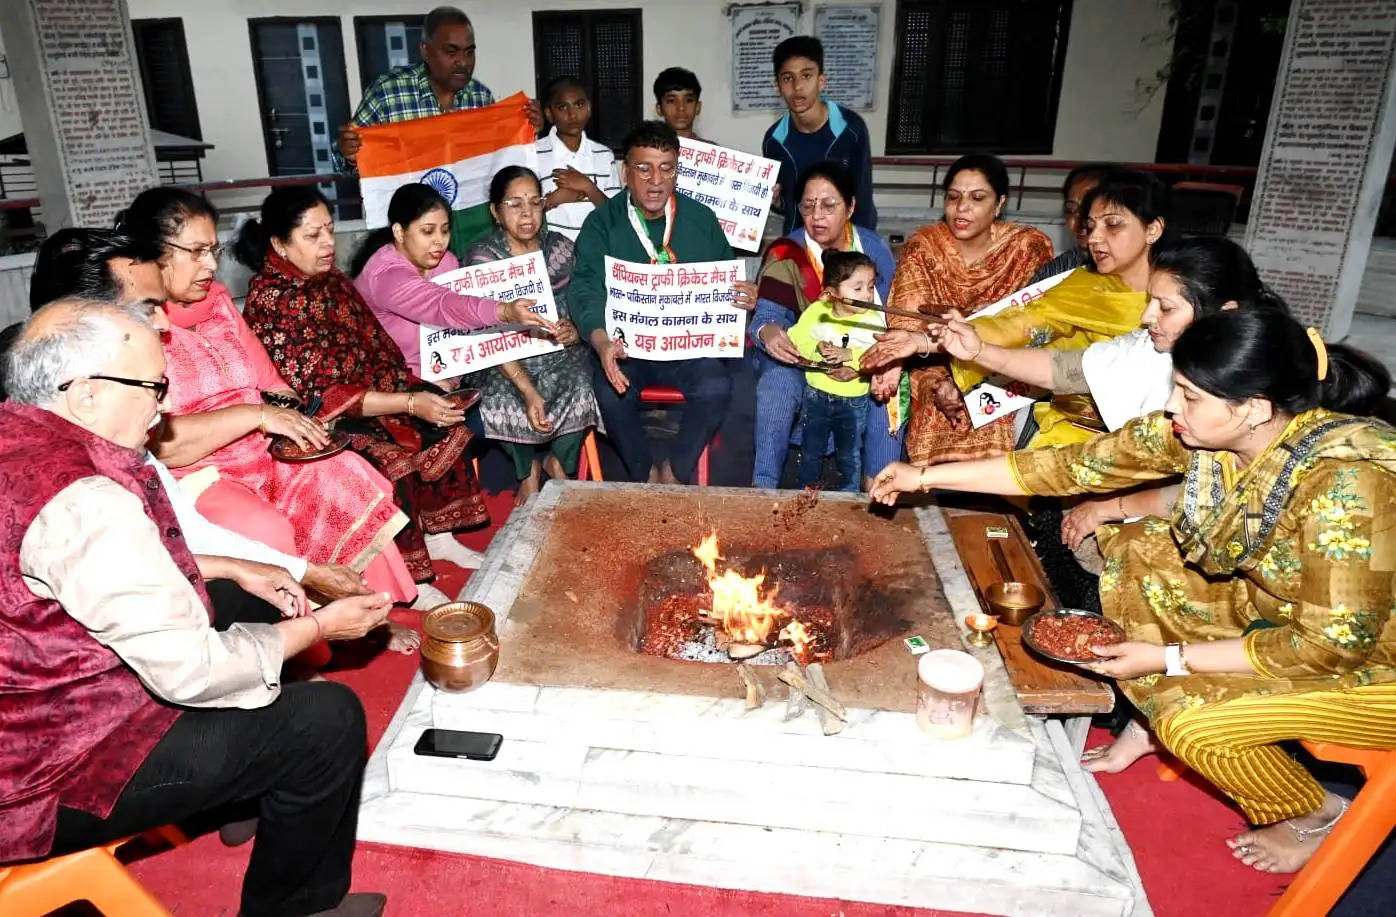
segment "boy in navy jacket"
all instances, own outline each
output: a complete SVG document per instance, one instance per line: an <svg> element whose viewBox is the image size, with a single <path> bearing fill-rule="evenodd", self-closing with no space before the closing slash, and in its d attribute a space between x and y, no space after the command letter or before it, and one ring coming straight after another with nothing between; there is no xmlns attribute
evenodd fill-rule
<svg viewBox="0 0 1396 917"><path fill-rule="evenodd" d="M762 155L780 163L776 203L784 215L783 234L787 234L800 224L799 203L794 198L800 174L816 162L833 159L847 166L856 182L856 206L851 222L869 229L876 229L877 213L872 194L871 149L867 126L858 113L822 98L828 82L823 70L823 47L819 40L810 36L794 36L780 43L772 54L777 87L789 110L768 129L763 139Z"/></svg>

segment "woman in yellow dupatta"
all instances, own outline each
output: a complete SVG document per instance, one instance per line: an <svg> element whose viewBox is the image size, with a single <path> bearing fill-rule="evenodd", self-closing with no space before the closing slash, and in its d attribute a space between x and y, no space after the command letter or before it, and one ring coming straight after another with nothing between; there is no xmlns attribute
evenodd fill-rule
<svg viewBox="0 0 1396 917"><path fill-rule="evenodd" d="M1055 349L1079 349L1138 329L1146 306L1150 248L1165 235L1169 190L1151 174L1115 169L1082 200L1088 247L1096 269L1078 268L1041 295L987 317L969 318L982 341L1004 347L1047 347ZM956 423L955 442L940 448L911 449L918 409L914 407L912 432L908 434L908 456L915 462L937 462L1004 453L1013 448L1012 422L1005 418L970 432L967 417ZM915 320L908 319L899 330L890 330L864 355L863 366L877 369L936 352L936 343ZM1034 408L1041 435L1033 445L1078 441L1089 436L1045 404ZM986 376L974 363L951 362L955 387L940 399L942 403L981 382ZM958 319L1017 290L1013 288L963 311L957 308L947 314ZM892 302L900 308L909 308L894 282ZM970 451L965 444L973 443L979 451ZM985 431L996 431L986 442Z"/></svg>
<svg viewBox="0 0 1396 917"><path fill-rule="evenodd" d="M1009 188L1007 169L997 157L974 153L958 159L946 172L943 220L919 229L907 242L894 275L888 303L901 309L938 314L950 307L970 313L1024 287L1035 272L1053 256L1050 240L1036 228L1001 220ZM1000 453L1012 448L1012 424L995 423L974 431L969 423L943 357L908 364L911 407L905 443L908 453L915 461L945 461ZM894 361L883 361L871 387L875 398L883 402L897 397L903 363L914 354L910 349ZM889 327L905 329L892 333L921 342L926 322L889 314Z"/></svg>
<svg viewBox="0 0 1396 917"><path fill-rule="evenodd" d="M1233 799L1257 828L1228 841L1238 860L1263 871L1292 872L1302 867L1347 805L1327 791L1278 744L1295 738L1366 748L1396 748L1396 429L1363 416L1382 402L1392 380L1384 367L1365 355L1333 345L1278 310L1222 311L1199 319L1182 334L1173 349L1175 387L1165 412L1148 415L1084 444L1018 452L994 459L918 468L898 462L874 481L873 498L890 504L899 492L937 488L1008 494L1060 495L1118 490L1183 472L1186 481L1170 523L1154 517L1124 533L1101 529L1106 566L1099 585L1104 614L1124 628L1127 642L1095 649L1101 660L1086 667L1114 678L1149 723L1158 742ZM1118 771L1157 746L1137 721L1111 746L1088 751L1084 761L1091 770Z"/></svg>

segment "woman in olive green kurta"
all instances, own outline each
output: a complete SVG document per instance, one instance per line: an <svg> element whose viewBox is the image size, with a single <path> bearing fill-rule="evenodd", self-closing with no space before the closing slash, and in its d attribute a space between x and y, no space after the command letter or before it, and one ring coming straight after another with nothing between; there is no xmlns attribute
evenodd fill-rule
<svg viewBox="0 0 1396 917"><path fill-rule="evenodd" d="M1277 745L1285 739L1305 739L1366 747L1396 747L1396 433L1386 424L1317 407L1320 401L1362 412L1385 393L1390 381L1383 368L1341 348L1329 350L1285 315L1237 311L1203 317L1181 336L1174 351L1176 385L1167 412L1136 419L1118 431L1082 444L1014 453L1007 457L923 468L890 465L874 482L873 497L888 503L901 490L938 488L1014 494L1065 495L1120 490L1183 473L1185 483L1171 523L1155 517L1120 532L1110 525L1098 531L1106 564L1100 583L1103 612L1126 629L1126 643L1098 651L1103 660L1089 667L1116 678L1167 748L1233 798L1254 824L1286 823L1233 838L1235 855L1249 865L1278 873L1299 868L1345 808ZM1143 731L1122 737L1122 766L1151 748Z"/></svg>

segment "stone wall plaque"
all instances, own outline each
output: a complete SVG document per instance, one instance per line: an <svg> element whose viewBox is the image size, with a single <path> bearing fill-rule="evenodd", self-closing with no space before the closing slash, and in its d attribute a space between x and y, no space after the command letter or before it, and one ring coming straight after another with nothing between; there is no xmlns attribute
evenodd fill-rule
<svg viewBox="0 0 1396 917"><path fill-rule="evenodd" d="M871 110L877 106L876 71L878 58L880 3L860 6L820 6L814 10L814 34L824 44L825 70L828 80L827 96L841 105L860 110Z"/></svg>
<svg viewBox="0 0 1396 917"><path fill-rule="evenodd" d="M48 231L67 226L110 226L114 215L142 190L157 183L157 170L125 0L5 0L0 6L4 13L7 50L12 61L27 145L33 164Z"/></svg>
<svg viewBox="0 0 1396 917"><path fill-rule="evenodd" d="M734 111L768 111L782 108L783 102L776 88L772 63L772 52L779 43L799 32L802 4L794 2L751 5L735 5L729 8L732 36L732 103Z"/></svg>
<svg viewBox="0 0 1396 917"><path fill-rule="evenodd" d="M1299 320L1321 329L1329 340L1340 339L1349 330L1396 136L1396 5L1386 0L1293 0L1245 241L1265 282L1286 299Z"/></svg>

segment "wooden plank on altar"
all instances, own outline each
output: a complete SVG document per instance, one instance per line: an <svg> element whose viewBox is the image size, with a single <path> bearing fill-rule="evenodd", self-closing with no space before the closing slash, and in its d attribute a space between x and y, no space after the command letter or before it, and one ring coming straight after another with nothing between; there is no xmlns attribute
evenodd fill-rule
<svg viewBox="0 0 1396 917"><path fill-rule="evenodd" d="M1046 660L1031 653L1021 642L1021 628L1000 623L993 633L999 650L1025 712L1032 714L1089 714L1109 712L1114 707L1114 695L1109 683L1074 667ZM985 611L982 595L985 588L1002 580L988 546L986 530L994 526L1006 528L1010 536L1001 543L1014 579L1041 586L1047 596L1046 608L1060 607L1040 562L1017 519L1013 516L994 513L946 513L946 521L965 569Z"/></svg>

